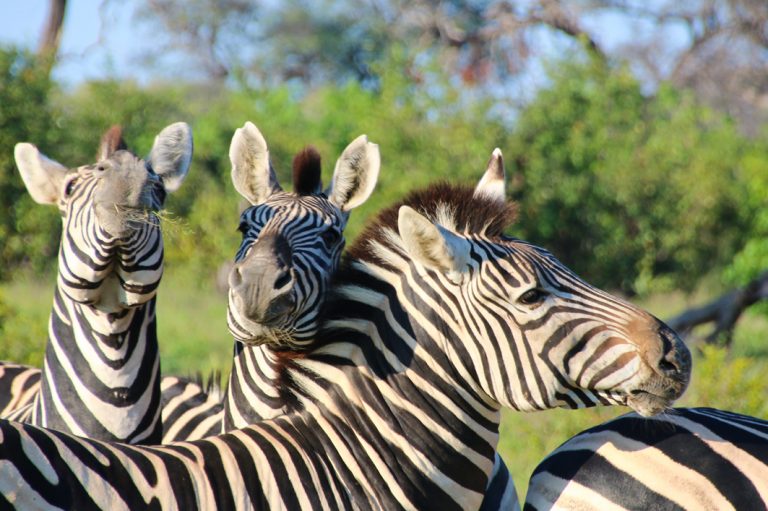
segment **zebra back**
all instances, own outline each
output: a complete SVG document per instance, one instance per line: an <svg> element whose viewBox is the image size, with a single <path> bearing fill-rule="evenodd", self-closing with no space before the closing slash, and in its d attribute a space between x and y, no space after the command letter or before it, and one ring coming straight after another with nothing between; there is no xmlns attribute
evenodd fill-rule
<svg viewBox="0 0 768 511"><path fill-rule="evenodd" d="M645 418L632 413L586 430L565 442L542 461L532 474L525 505L526 510L562 508L597 510L612 508L679 509L722 509L755 510L768 508L768 421L731 412L707 408L675 408L654 417Z"/></svg>

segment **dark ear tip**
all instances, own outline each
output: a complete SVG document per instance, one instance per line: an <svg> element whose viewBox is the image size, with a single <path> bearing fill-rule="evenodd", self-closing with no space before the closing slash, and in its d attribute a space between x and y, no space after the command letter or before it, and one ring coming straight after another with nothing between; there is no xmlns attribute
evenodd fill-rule
<svg viewBox="0 0 768 511"><path fill-rule="evenodd" d="M127 145L124 140L122 134L122 127L119 125L113 125L102 135L100 143L99 155L97 155L97 159L109 156L118 150L127 150Z"/></svg>
<svg viewBox="0 0 768 511"><path fill-rule="evenodd" d="M321 190L321 158L320 154L314 146L307 146L298 153L293 160L293 175L294 193L301 195L307 195L317 193Z"/></svg>

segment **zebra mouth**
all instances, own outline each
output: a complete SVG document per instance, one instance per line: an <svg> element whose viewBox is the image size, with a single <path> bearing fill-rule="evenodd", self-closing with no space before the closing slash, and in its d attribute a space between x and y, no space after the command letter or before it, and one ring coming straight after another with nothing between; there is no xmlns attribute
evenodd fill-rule
<svg viewBox="0 0 768 511"><path fill-rule="evenodd" d="M292 334L290 330L279 328L273 328L258 325L248 333L248 337L236 336L238 341L248 346L266 345L277 346L290 346L293 342Z"/></svg>
<svg viewBox="0 0 768 511"><path fill-rule="evenodd" d="M637 389L631 391L626 400L626 404L640 415L646 417L654 416L665 411L670 408L677 396L666 396L658 395L641 389Z"/></svg>

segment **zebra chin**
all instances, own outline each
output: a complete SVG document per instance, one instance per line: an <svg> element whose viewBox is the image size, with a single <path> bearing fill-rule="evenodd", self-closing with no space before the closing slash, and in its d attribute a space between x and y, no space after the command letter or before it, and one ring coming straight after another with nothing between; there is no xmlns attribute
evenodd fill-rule
<svg viewBox="0 0 768 511"><path fill-rule="evenodd" d="M245 320L241 317L237 318L230 311L228 314L228 323L229 331L236 341L248 346L252 346L267 345L273 347L293 349L302 347L302 342L294 337L295 333L294 329L289 326L270 326Z"/></svg>
<svg viewBox="0 0 768 511"><path fill-rule="evenodd" d="M674 402L682 396L689 384L689 371L679 376L667 376L654 373L644 381L634 387L624 391L624 403L640 415L646 417L654 416L671 408Z"/></svg>
<svg viewBox="0 0 768 511"><path fill-rule="evenodd" d="M641 416L648 417L662 413L671 408L675 400L680 396L678 395L672 398L656 395L642 390L638 390L627 396L626 404ZM683 394L681 390L680 395Z"/></svg>

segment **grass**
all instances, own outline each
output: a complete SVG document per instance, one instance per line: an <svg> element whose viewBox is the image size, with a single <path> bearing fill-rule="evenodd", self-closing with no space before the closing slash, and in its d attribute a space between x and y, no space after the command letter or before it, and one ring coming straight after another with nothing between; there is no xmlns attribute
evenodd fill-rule
<svg viewBox="0 0 768 511"><path fill-rule="evenodd" d="M231 366L232 342L226 327L226 297L216 292L208 281L201 281L181 272L167 270L158 295L158 332L164 373L182 375L219 370L226 376ZM768 419L768 380L764 376L768 371L768 317L757 313L748 313L738 323L732 352L714 348L695 349L694 374L691 386L679 404L683 406L715 406ZM616 416L626 413L629 409L622 407L605 407L582 410L554 410L532 413L504 412L501 426L499 450L513 475L520 497L525 495L529 475L544 456L574 434ZM41 363L55 278L20 276L13 281L0 286L0 296L16 313L6 314L0 346L0 358L36 365ZM638 303L659 317L669 317L686 308L710 298L704 295L692 299L677 293L667 293L644 300Z"/></svg>

